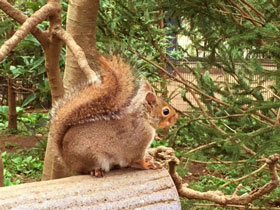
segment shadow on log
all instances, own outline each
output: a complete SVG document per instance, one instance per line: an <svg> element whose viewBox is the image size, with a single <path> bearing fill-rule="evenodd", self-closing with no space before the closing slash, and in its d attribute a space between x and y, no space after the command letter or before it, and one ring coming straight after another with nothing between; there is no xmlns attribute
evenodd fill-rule
<svg viewBox="0 0 280 210"><path fill-rule="evenodd" d="M30 183L14 186L0 188L0 209L115 209L138 209L153 210L172 209L177 210L181 209L179 197L174 184L169 174L165 169L155 170L142 170L124 169L108 172L104 177L100 178L85 175L83 176L75 176L54 180Z"/></svg>

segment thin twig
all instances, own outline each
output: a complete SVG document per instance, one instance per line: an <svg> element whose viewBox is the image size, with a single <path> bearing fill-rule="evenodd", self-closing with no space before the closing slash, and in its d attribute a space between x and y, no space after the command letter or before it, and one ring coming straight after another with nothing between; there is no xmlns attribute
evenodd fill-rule
<svg viewBox="0 0 280 210"><path fill-rule="evenodd" d="M188 159L188 161L190 161L194 163L203 164L219 164L230 165L234 163L241 164L243 164L249 161L247 160L231 161L208 161L210 162L205 161L201 161ZM264 158L256 160L257 163L264 162L266 162L266 160L267 159Z"/></svg>
<svg viewBox="0 0 280 210"><path fill-rule="evenodd" d="M238 10L239 10L241 15L245 17L243 18L248 17L246 14L247 13L232 0L227 0ZM251 19L250 21L256 26L260 26L259 25L255 19Z"/></svg>
<svg viewBox="0 0 280 210"><path fill-rule="evenodd" d="M258 169L249 174L234 180L229 181L221 186L220 188L223 188L227 186L232 183L241 181L247 178L256 174L264 169L267 165L267 163L264 164Z"/></svg>
<svg viewBox="0 0 280 210"><path fill-rule="evenodd" d="M265 22L264 15L254 7L248 2L245 0L239 0L245 4L255 12L263 22L264 20Z"/></svg>
<svg viewBox="0 0 280 210"><path fill-rule="evenodd" d="M71 51L76 59L78 64L80 68L84 73L89 81L93 81L96 80L97 77L95 73L90 67L88 63L84 52L80 46L76 43L71 34L70 34L63 29L64 28L59 27L59 28L54 29L54 34L64 41Z"/></svg>
<svg viewBox="0 0 280 210"><path fill-rule="evenodd" d="M203 145L191 150L186 153L188 155L189 154L197 151L200 150L211 147L217 144L216 142L211 142L211 143Z"/></svg>

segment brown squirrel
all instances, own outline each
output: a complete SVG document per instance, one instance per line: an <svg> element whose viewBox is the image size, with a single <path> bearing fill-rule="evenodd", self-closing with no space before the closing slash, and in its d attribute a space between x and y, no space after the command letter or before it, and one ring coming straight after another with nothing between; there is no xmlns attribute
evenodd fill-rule
<svg viewBox="0 0 280 210"><path fill-rule="evenodd" d="M112 57L110 61L99 55L98 61L102 71L99 82L90 82L82 86L61 100L53 110L53 116L51 120L49 135L51 135L57 146L62 158L70 170L75 173L82 174L94 172L94 176L102 176L104 172L108 172L113 166L142 168L143 169L156 168L160 167L146 152L152 141L155 135L155 129L168 127L174 124L177 120L178 116L173 108L161 99L157 97L152 87L147 81L135 79L130 66L124 63L120 58Z"/></svg>

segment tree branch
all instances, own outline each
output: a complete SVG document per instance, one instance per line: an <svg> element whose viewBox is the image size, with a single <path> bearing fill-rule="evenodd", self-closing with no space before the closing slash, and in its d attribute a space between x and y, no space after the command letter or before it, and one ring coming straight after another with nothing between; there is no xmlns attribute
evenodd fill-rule
<svg viewBox="0 0 280 210"><path fill-rule="evenodd" d="M24 39L27 35L36 25L40 23L44 20L49 16L55 13L60 7L58 9L57 4L53 3L48 3L48 4L44 6L37 11L29 18L24 22L20 28L16 31L14 35L3 44L0 49L0 61L2 61L14 47L16 47L19 42Z"/></svg>
<svg viewBox="0 0 280 210"><path fill-rule="evenodd" d="M254 11L259 17L262 21L266 20L264 19L264 15L254 7L248 2L245 0L239 0L242 2Z"/></svg>
<svg viewBox="0 0 280 210"><path fill-rule="evenodd" d="M255 26L259 26L259 25L256 20L249 17L251 19L248 19L248 16L247 16L245 11L240 7L232 0L228 0L238 11L239 9L240 14L245 18L251 21Z"/></svg>
<svg viewBox="0 0 280 210"><path fill-rule="evenodd" d="M188 161L190 161L194 163L203 164L219 164L230 165L234 163L241 164L247 163L249 161L247 160L231 161L224 161L220 160L214 161L201 161L188 159ZM266 158L262 158L260 160L259 158L256 162L258 163L265 162L268 160Z"/></svg>
<svg viewBox="0 0 280 210"><path fill-rule="evenodd" d="M175 81L176 81L186 86L186 88L194 90L197 93L207 98L212 101L214 101L218 104L223 105L229 107L230 105L214 97L208 95L195 87L192 86L187 83L184 78L179 79L175 76L171 74L165 69L152 61L146 58L140 54L130 49L127 49L131 52L136 55L140 58L151 64L163 72ZM253 114L258 116L262 119L268 122L272 125L275 125L279 123L278 120L273 120L259 112L255 112L251 114ZM244 107L240 107L241 110L246 111L247 111L248 108ZM169 60L168 58L165 59ZM170 63L172 62L170 61L169 61Z"/></svg>
<svg viewBox="0 0 280 210"><path fill-rule="evenodd" d="M75 57L80 68L84 73L89 81L93 81L96 80L97 77L95 73L90 67L88 63L84 52L82 48L76 43L71 34L70 34L63 29L63 28L60 27L53 30L54 34L58 37L63 41L64 41L67 46L71 51Z"/></svg>
<svg viewBox="0 0 280 210"><path fill-rule="evenodd" d="M276 169L276 165L280 155L276 154L272 155L268 158L266 163L269 167L270 174L271 178L271 181L265 185L247 194L244 194L240 196L237 195L241 187L241 185L238 186L235 192L231 195L225 195L220 191L214 191L200 192L189 188L182 183L182 179L176 171L176 167L179 163L178 157L177 159L172 148L167 148L162 146L151 150L148 152L155 158L168 163L169 168L169 172L175 184L178 191L179 195L185 197L189 199L204 200L211 201L221 205L246 205L257 199L261 196L269 193L275 189L279 185L279 180Z"/></svg>
<svg viewBox="0 0 280 210"><path fill-rule="evenodd" d="M255 174L256 174L264 169L267 165L267 163L264 164L259 168L251 173L237 179L233 180L230 181L222 185L220 188L223 188L227 186L232 183L237 182L238 182L247 178L254 175Z"/></svg>
<svg viewBox="0 0 280 210"><path fill-rule="evenodd" d="M19 23L22 24L28 19L28 16L24 15L22 12L15 8L5 0L0 0L0 9L4 11L8 16L12 18ZM47 32L45 32L41 30L37 27L33 27L31 30L32 35L39 41L43 48L48 44L48 41Z"/></svg>

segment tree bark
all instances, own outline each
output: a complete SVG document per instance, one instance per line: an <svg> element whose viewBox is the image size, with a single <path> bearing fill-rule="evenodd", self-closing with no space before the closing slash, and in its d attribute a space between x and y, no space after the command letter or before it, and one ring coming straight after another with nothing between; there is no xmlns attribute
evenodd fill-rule
<svg viewBox="0 0 280 210"><path fill-rule="evenodd" d="M95 59L97 54L96 47L96 21L98 12L99 4L99 0L82 0L84 1L77 0L69 1L67 17L67 32L71 34L77 43L84 51L90 67L93 69L96 69L95 64ZM70 175L68 171L60 157L59 153L56 148L50 136L48 138L48 142L45 156L43 173L42 180L46 180L66 177ZM66 63L64 75L64 86L66 91L78 85L83 82L87 82L87 77L84 75L79 66L76 59L71 52L71 50L67 48L66 55Z"/></svg>
<svg viewBox="0 0 280 210"><path fill-rule="evenodd" d="M4 186L4 182L3 169L3 165L1 153L0 154L0 187Z"/></svg>
<svg viewBox="0 0 280 210"><path fill-rule="evenodd" d="M52 99L53 106L57 100L63 97L64 93L63 82L60 75L60 71L59 62L62 44L60 39L56 36L52 36L49 41L49 45L44 48L44 52L46 57L46 61L45 65L49 81L51 87ZM57 152L51 140L51 137L49 137L46 151L45 156L43 172L42 179L47 180L52 177L53 170L62 170L61 175L64 169L61 165L61 161L58 159ZM61 15L60 10L57 14L50 17L50 25L49 29L50 33L57 27L61 27ZM48 0L48 3L57 3L57 6L60 6L59 1L55 0ZM58 178L64 177L67 175L63 175Z"/></svg>
<svg viewBox="0 0 280 210"><path fill-rule="evenodd" d="M61 179L31 183L8 187L0 188L0 209L7 209L14 208L17 209L115 209L142 209L149 210L172 209L177 210L181 209L178 193L170 176L165 169L155 170L142 170L124 169L110 172L103 177L99 178L88 176L75 176Z"/></svg>
<svg viewBox="0 0 280 210"><path fill-rule="evenodd" d="M1 153L1 149L0 152L0 187L3 187L4 185L4 169Z"/></svg>
<svg viewBox="0 0 280 210"><path fill-rule="evenodd" d="M96 70L96 58L97 54L96 45L96 23L98 12L99 4L99 0L74 0L70 1L69 0L67 16L66 31L72 35L78 45L83 49L91 69ZM66 91L80 84L80 83L87 82L87 77L83 73L79 67L77 61L69 48L66 48L66 62L64 76L64 86Z"/></svg>
<svg viewBox="0 0 280 210"><path fill-rule="evenodd" d="M54 4L57 9L56 13L55 14L50 16L49 18L50 24L48 31L49 31L49 40L48 45L43 48L44 49L45 59L45 66L50 85L51 89L52 101L52 105L54 105L57 100L64 96L64 92L63 83L60 72L60 68L59 63L62 45L62 43L60 39L52 34L54 28L62 26L61 25L61 6L58 0L48 0L47 4Z"/></svg>
<svg viewBox="0 0 280 210"><path fill-rule="evenodd" d="M13 129L17 130L17 120L16 103L16 96L15 92L13 88L13 79L8 79L8 130Z"/></svg>
<svg viewBox="0 0 280 210"><path fill-rule="evenodd" d="M4 186L4 168L1 154L3 151L5 146L4 145L3 141L0 141L0 187Z"/></svg>

